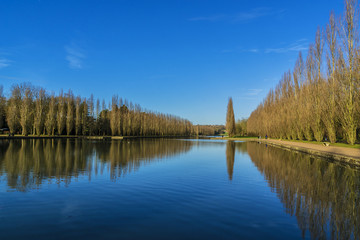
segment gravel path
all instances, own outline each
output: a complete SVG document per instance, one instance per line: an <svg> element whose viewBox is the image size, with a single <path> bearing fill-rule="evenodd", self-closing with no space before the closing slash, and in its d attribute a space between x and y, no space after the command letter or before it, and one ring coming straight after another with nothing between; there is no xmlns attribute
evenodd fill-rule
<svg viewBox="0 0 360 240"><path fill-rule="evenodd" d="M307 143L295 142L279 140L270 139L264 140L266 139L261 139L261 142L266 142L273 143L273 144L286 146L298 148L307 149L314 151L321 152L328 155L329 154L338 155L351 158L356 159L360 161L360 149L351 148L334 146L327 146L316 144Z"/></svg>

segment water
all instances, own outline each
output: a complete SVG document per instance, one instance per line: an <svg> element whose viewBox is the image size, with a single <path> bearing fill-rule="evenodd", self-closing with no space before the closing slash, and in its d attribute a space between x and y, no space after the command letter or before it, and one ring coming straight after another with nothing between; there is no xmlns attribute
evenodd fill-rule
<svg viewBox="0 0 360 240"><path fill-rule="evenodd" d="M356 169L306 155L252 142L229 142L218 140L143 139L127 141L45 140L0 140L0 239L173 239L360 239L360 172Z"/></svg>

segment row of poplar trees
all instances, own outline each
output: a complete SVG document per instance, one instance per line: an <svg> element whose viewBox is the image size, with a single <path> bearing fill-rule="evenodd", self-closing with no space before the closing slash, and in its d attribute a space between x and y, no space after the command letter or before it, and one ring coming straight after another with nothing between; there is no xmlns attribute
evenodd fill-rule
<svg viewBox="0 0 360 240"><path fill-rule="evenodd" d="M58 95L52 94L48 94L43 88L35 87L27 83L12 85L10 97L6 98L3 92L3 88L0 85L0 128L8 127L13 134L32 135L105 135L130 136L190 136L192 129L192 125L190 121L171 115L156 113L144 110L138 105L122 99L115 95L110 103L107 107L104 99L101 104L98 98L95 103L93 95L89 98L75 97L71 90L65 93L62 90Z"/></svg>
<svg viewBox="0 0 360 240"><path fill-rule="evenodd" d="M353 145L356 141L360 130L360 59L359 34L358 24L359 20L359 6L357 0L345 0L345 10L342 17L338 17L331 13L326 29L318 29L314 43L310 45L305 61L304 61L300 52L293 71L285 72L281 80L274 90L270 90L267 96L264 100L251 115L248 120L247 127L248 132L254 135L268 135L275 138L280 138L321 141L327 139L331 142L343 141Z"/></svg>

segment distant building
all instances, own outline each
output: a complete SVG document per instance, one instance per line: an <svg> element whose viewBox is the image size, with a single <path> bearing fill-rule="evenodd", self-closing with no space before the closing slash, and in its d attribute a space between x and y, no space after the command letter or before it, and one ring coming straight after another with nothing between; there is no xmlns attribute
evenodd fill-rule
<svg viewBox="0 0 360 240"><path fill-rule="evenodd" d="M9 134L10 133L10 129L8 128L1 128L0 130L0 134Z"/></svg>

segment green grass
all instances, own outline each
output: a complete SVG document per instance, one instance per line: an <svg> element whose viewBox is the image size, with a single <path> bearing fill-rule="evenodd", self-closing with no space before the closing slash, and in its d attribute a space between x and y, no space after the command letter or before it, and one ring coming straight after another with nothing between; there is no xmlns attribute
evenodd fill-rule
<svg viewBox="0 0 360 240"><path fill-rule="evenodd" d="M255 138L257 137L249 136L234 136L231 138Z"/></svg>
<svg viewBox="0 0 360 240"><path fill-rule="evenodd" d="M227 136L221 139L230 140L243 140L256 139L256 137L243 136L239 136L229 137Z"/></svg>

